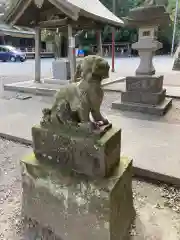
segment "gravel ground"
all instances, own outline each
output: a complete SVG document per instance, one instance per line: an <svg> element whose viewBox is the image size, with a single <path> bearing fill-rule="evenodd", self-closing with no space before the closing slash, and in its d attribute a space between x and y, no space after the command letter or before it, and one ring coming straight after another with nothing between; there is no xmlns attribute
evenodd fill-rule
<svg viewBox="0 0 180 240"><path fill-rule="evenodd" d="M134 224L132 227L131 236L131 240L180 240L180 190L166 185L158 184L158 185L147 183L142 181L134 180L133 183L134 203L135 205L137 216Z"/></svg>
<svg viewBox="0 0 180 240"><path fill-rule="evenodd" d="M39 228L35 223L26 220L24 225L22 222L21 215L21 182L19 160L22 156L27 154L31 149L25 146L15 143L0 139L0 157L1 161L0 166L0 239L5 240L38 240L42 239L51 240L55 239L51 232L47 230ZM146 239L173 240L180 239L180 191L173 187L169 187L165 185L155 185L137 180L133 180L133 186L135 207L137 212L137 218L131 232L131 239L134 240Z"/></svg>

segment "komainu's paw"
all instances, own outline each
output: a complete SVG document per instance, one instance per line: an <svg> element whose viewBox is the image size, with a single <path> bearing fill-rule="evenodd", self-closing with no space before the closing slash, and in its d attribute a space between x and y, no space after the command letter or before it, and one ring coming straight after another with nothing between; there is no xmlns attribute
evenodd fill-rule
<svg viewBox="0 0 180 240"><path fill-rule="evenodd" d="M88 122L86 123L81 123L79 124L79 128L83 130L84 131L85 131L91 134L91 132L92 134L95 128L96 130L96 127L94 123L92 122Z"/></svg>
<svg viewBox="0 0 180 240"><path fill-rule="evenodd" d="M103 124L106 125L110 124L108 120L109 119L103 119Z"/></svg>
<svg viewBox="0 0 180 240"><path fill-rule="evenodd" d="M95 122L96 126L99 127L105 126L110 124L108 120L107 119L103 119L102 121Z"/></svg>

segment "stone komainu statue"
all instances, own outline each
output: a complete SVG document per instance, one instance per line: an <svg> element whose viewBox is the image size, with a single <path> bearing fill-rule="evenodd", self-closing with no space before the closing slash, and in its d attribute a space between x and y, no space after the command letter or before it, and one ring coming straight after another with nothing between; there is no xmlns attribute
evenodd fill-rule
<svg viewBox="0 0 180 240"><path fill-rule="evenodd" d="M57 59L61 58L61 34L59 33L55 33L54 38L54 51L55 59Z"/></svg>
<svg viewBox="0 0 180 240"><path fill-rule="evenodd" d="M74 82L79 82L81 80L83 72L82 74L82 61L83 60L79 61L78 65L77 65L74 79Z"/></svg>
<svg viewBox="0 0 180 240"><path fill-rule="evenodd" d="M81 80L70 84L66 86L61 88L57 94L56 93L55 101L51 109L43 109L43 118L41 122L41 126L46 126L50 125L55 127L59 127L63 124L64 125L88 126L92 126L96 128L103 125L109 125L108 120L103 117L100 111L101 104L103 99L103 91L101 87L101 81L109 76L109 71L110 67L107 61L102 58L98 56L87 56L80 65L81 67ZM90 112L93 118L93 123L90 119Z"/></svg>

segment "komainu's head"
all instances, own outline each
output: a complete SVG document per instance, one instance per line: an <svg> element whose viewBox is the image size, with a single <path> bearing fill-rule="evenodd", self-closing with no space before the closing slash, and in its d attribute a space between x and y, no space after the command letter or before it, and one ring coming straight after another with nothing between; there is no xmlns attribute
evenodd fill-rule
<svg viewBox="0 0 180 240"><path fill-rule="evenodd" d="M85 57L82 63L82 68L83 76L84 80L88 80L89 82L92 78L92 80L96 80L96 79L101 81L104 79L109 77L109 71L110 67L107 61L101 57L99 56L95 56L91 55L86 57Z"/></svg>

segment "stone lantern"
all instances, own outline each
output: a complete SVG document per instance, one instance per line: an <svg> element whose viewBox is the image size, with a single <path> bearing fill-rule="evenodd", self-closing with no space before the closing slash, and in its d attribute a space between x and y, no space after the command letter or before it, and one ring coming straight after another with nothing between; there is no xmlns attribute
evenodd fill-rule
<svg viewBox="0 0 180 240"><path fill-rule="evenodd" d="M162 44L157 40L157 34L159 25L160 26L169 24L170 20L168 13L165 12L165 8L162 6L156 6L152 5L133 9L131 10L129 15L127 19L128 26L138 28L139 41L132 45L132 48L138 50L140 58L140 63L136 71L135 76L130 76L126 77L126 91L122 93L121 98L121 102L117 101L112 103L112 107L117 109L126 110L136 111L153 114L159 115L163 115L172 103L172 99L165 99L166 91L163 87L163 76L159 76L155 75L155 69L153 65L153 57L158 49L162 48Z"/></svg>
<svg viewBox="0 0 180 240"><path fill-rule="evenodd" d="M136 75L154 75L155 73L155 68L154 68L152 60L155 53L158 49L162 48L162 44L161 43L157 41L157 33L158 27L156 26L149 26L145 27L146 26L139 28L139 40L138 42L133 44L132 47L134 49L138 50L140 58L140 64L137 70L136 71Z"/></svg>

